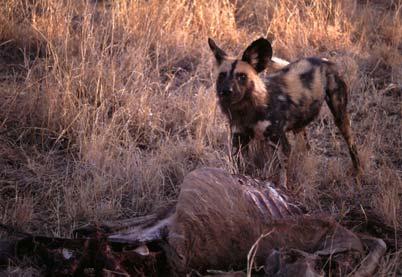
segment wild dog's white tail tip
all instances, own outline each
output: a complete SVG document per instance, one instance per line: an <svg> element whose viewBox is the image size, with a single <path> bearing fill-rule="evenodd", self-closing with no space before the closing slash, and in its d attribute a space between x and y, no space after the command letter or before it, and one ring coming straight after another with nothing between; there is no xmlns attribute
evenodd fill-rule
<svg viewBox="0 0 402 277"><path fill-rule="evenodd" d="M273 67L278 70L288 65L289 63L289 61L285 60L275 56L274 55L271 59Z"/></svg>

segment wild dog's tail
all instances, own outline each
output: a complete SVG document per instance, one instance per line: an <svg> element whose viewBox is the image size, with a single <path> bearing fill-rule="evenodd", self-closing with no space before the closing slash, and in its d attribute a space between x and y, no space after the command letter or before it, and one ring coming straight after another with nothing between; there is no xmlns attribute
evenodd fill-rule
<svg viewBox="0 0 402 277"><path fill-rule="evenodd" d="M285 60L275 56L274 55L271 59L272 63L273 61L274 66L277 66L278 68L279 69L284 67L288 65L289 63L289 61Z"/></svg>
<svg viewBox="0 0 402 277"><path fill-rule="evenodd" d="M268 68L269 72L273 72L281 69L288 65L290 62L288 61L275 56L274 55L271 59L270 64L269 62Z"/></svg>
<svg viewBox="0 0 402 277"><path fill-rule="evenodd" d="M346 142L348 146L350 155L355 169L357 174L361 174L361 165L356 146L353 137L350 124L351 125L348 112L347 113L348 93L347 86L343 79L339 75L337 67L334 63L324 60L326 77L327 82L326 91L326 95L325 99L335 119L335 123L339 129Z"/></svg>

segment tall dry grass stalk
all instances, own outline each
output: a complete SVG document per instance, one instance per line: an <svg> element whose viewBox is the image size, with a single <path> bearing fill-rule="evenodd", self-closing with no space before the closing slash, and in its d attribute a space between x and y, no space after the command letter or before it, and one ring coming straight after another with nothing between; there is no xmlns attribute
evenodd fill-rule
<svg viewBox="0 0 402 277"><path fill-rule="evenodd" d="M337 215L360 205L371 207L390 227L401 230L401 128L402 30L401 1L333 1L329 0L237 1L158 0L140 1L4 0L0 6L0 221L25 230L67 236L81 222L132 216L145 213L176 196L183 176L193 169L203 166L213 166L234 170L228 154L228 128L215 102L213 83L213 61L206 43L208 37L212 37L235 54L239 54L250 41L260 36L273 38L274 54L290 60L309 55L326 57L338 63L350 88L350 112L365 169L361 187L357 186L348 171L350 166L344 143L340 140L327 107L323 109L319 120L308 129L312 151L307 152L297 138L293 138L294 150L291 159L291 179L295 191L310 209L329 211ZM268 153L264 164L254 155L250 173L259 179L275 176L276 160ZM400 264L400 252L389 260ZM394 267L387 265L391 272L396 272Z"/></svg>

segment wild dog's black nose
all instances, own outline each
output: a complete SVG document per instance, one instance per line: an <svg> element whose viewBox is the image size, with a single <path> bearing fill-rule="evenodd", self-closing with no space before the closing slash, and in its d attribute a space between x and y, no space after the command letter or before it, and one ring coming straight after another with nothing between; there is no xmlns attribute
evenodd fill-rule
<svg viewBox="0 0 402 277"><path fill-rule="evenodd" d="M230 96L228 95L232 94L233 90L232 92L232 88L223 88L225 89L220 90L218 94L220 95L218 96Z"/></svg>

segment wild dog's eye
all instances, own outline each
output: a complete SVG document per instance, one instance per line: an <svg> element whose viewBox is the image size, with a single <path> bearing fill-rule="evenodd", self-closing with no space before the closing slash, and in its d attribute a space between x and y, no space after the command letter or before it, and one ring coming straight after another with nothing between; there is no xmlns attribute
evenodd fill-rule
<svg viewBox="0 0 402 277"><path fill-rule="evenodd" d="M241 82L245 82L247 79L247 75L244 73L238 73L237 75L237 79Z"/></svg>

